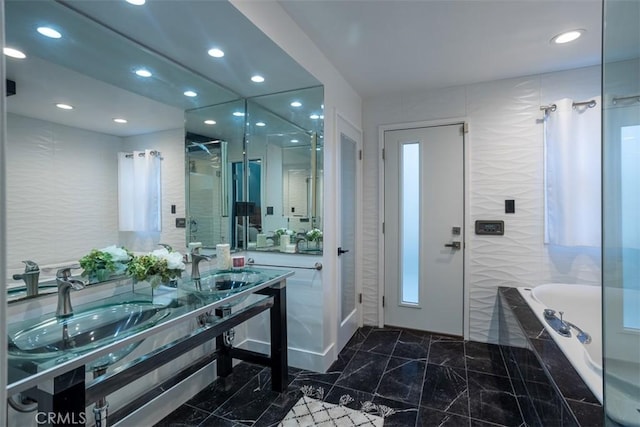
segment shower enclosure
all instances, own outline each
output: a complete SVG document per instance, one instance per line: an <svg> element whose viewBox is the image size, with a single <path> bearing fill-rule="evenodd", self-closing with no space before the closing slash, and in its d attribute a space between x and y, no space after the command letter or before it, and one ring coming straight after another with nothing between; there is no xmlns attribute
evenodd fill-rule
<svg viewBox="0 0 640 427"><path fill-rule="evenodd" d="M604 0L603 71L603 280L603 327L604 403L607 426L640 426L640 193L637 189L640 185L640 29L640 2L634 1Z"/></svg>

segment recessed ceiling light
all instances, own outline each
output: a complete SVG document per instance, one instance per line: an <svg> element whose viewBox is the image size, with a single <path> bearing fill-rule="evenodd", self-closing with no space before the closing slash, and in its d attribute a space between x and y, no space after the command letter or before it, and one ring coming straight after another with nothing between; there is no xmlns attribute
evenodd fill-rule
<svg viewBox="0 0 640 427"><path fill-rule="evenodd" d="M297 108L302 106L302 103L298 101L294 101L289 104L293 107Z"/></svg>
<svg viewBox="0 0 640 427"><path fill-rule="evenodd" d="M60 103L55 104L57 108L59 108L65 110L72 110L74 107L68 104Z"/></svg>
<svg viewBox="0 0 640 427"><path fill-rule="evenodd" d="M315 120L319 119L321 117L317 114L312 114L311 116L310 114L310 119Z"/></svg>
<svg viewBox="0 0 640 427"><path fill-rule="evenodd" d="M239 117L244 117L245 115L245 113L240 111L236 111L232 113L234 115L232 116Z"/></svg>
<svg viewBox="0 0 640 427"><path fill-rule="evenodd" d="M210 120L205 120L204 123L208 125L215 125L217 122L214 120L212 120L208 119Z"/></svg>
<svg viewBox="0 0 640 427"><path fill-rule="evenodd" d="M184 95L188 97L196 97L197 95L197 93L193 91L189 90L188 90L184 92Z"/></svg>
<svg viewBox="0 0 640 427"><path fill-rule="evenodd" d="M145 4L146 0L127 0L125 1L133 5L140 6Z"/></svg>
<svg viewBox="0 0 640 427"><path fill-rule="evenodd" d="M126 124L128 121L126 119L120 118L115 118L112 120L116 123L121 124Z"/></svg>
<svg viewBox="0 0 640 427"><path fill-rule="evenodd" d="M551 39L551 43L557 44L561 44L568 43L577 39L586 31L578 28L577 30L573 30L562 33L555 36Z"/></svg>
<svg viewBox="0 0 640 427"><path fill-rule="evenodd" d="M297 143L300 141L297 139L291 139L290 142L293 143Z"/></svg>
<svg viewBox="0 0 640 427"><path fill-rule="evenodd" d="M41 35L51 38L58 39L62 37L62 34L56 30L50 27L38 27L37 30Z"/></svg>
<svg viewBox="0 0 640 427"><path fill-rule="evenodd" d="M146 69L142 68L135 70L135 74L141 77L147 78L152 76L152 73Z"/></svg>
<svg viewBox="0 0 640 427"><path fill-rule="evenodd" d="M225 54L221 49L217 48L213 48L209 50L208 49L208 54L213 57L217 58L221 58L224 57Z"/></svg>
<svg viewBox="0 0 640 427"><path fill-rule="evenodd" d="M263 127L266 126L266 123L262 122L256 122L256 124L255 125L259 127Z"/></svg>
<svg viewBox="0 0 640 427"><path fill-rule="evenodd" d="M251 77L251 80L256 83L261 83L265 81L265 78L263 76L259 75L255 75Z"/></svg>
<svg viewBox="0 0 640 427"><path fill-rule="evenodd" d="M13 48L5 47L3 49L4 56L5 55L12 58L19 59L24 59L27 57L26 56L23 52Z"/></svg>

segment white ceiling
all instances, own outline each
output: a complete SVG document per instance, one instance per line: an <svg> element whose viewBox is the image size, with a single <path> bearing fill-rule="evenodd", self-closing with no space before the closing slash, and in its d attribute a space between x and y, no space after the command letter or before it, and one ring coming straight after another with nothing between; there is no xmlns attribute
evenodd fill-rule
<svg viewBox="0 0 640 427"><path fill-rule="evenodd" d="M154 118L158 129L180 125L180 115L175 112L237 99L316 85L320 83L262 33L227 1L148 1L144 7L135 7L121 0L72 0L63 2L91 19L82 19L57 2L7 0L7 41L20 43L37 57L66 68L47 69L44 61L33 61L31 72L19 70L30 62L10 64L16 60L7 60L9 76L18 82L18 95L8 98L9 110L27 115L30 103L41 102L39 113L30 116L122 136L152 131ZM601 49L601 0L421 0L408 1L362 0L280 0L280 4L308 34L363 98L376 95L450 86L599 64ZM51 108L53 100L74 93L99 113L81 115L81 108L66 116ZM58 46L46 45L33 30L36 22L59 25L73 33ZM130 71L139 62L157 68L159 77L146 89ZM552 36L573 27L588 30L576 43L559 46L548 43ZM70 70L104 81L100 95L79 88L90 83ZM127 116L139 116L125 126L108 123L112 117L124 114L129 106ZM228 52L222 61L207 56L206 50L215 44ZM187 84L198 89L198 100L187 99L181 94ZM257 85L248 80L255 71L267 78L266 83ZM70 61L69 48L75 49L82 61ZM115 87L124 88L141 96L136 98L120 92ZM120 36L96 24L95 20L119 32ZM165 108L155 111L154 100L166 104ZM149 49L142 49L130 40L137 40ZM272 110L292 121L285 111Z"/></svg>
<svg viewBox="0 0 640 427"><path fill-rule="evenodd" d="M176 63L227 88L243 97L251 97L319 85L318 81L255 26L241 13L227 1L175 0L149 0L142 6L134 6L122 0L65 0L61 2L78 11ZM208 56L207 51L213 47L220 47L225 53L225 57L218 59ZM250 76L259 74L266 78L265 83L251 83Z"/></svg>
<svg viewBox="0 0 640 427"><path fill-rule="evenodd" d="M187 128L190 132L206 130L217 138L225 138L243 127L242 121L231 117L234 105L228 103L246 97L255 97L256 102L266 106L271 94L302 88L317 87L320 83L260 31L227 1L151 1L141 7L131 5L122 0L75 0L63 2L48 0L6 0L6 46L17 48L28 54L26 59L5 58L8 78L16 82L17 94L7 98L8 112L118 136L128 136L185 126L184 112L224 103L228 106L217 110L219 116L203 118L217 120L216 126ZM306 96L307 91L297 91L304 105L296 111L304 116L291 117L290 112L274 109L280 117L273 117L261 131L269 131L281 117L312 130L310 114L320 112L322 90L319 96ZM34 30L41 25L51 25L63 34L62 39L46 39ZM206 53L214 45L226 50L225 58L215 59ZM145 80L132 72L141 65L152 71L154 76ZM73 111L62 111L53 106L60 101L75 106ZM263 84L252 83L249 78L257 72L267 78ZM198 96L192 98L182 95L186 89L197 91ZM118 116L130 121L126 124L116 124L111 120ZM284 101L276 107L292 109Z"/></svg>
<svg viewBox="0 0 640 427"><path fill-rule="evenodd" d="M363 98L377 95L458 85L562 70L599 64L601 60L601 28L602 0L368 0L352 1L278 0L283 8L309 36ZM576 42L564 45L551 45L550 40L554 35L570 29L583 29L587 32Z"/></svg>

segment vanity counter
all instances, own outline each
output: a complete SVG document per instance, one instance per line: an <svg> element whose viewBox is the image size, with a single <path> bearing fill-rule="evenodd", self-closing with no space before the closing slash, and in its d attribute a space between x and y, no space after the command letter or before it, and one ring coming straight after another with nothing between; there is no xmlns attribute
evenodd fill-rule
<svg viewBox="0 0 640 427"><path fill-rule="evenodd" d="M140 343L144 339L172 328L178 324L200 317L208 321L193 332L194 336L206 330L221 326L227 318L220 315L222 308L232 306L252 294L265 295L259 301L236 313L236 317L248 316L274 307L274 298L281 312L287 309L283 302L279 301L280 296L284 296L285 280L295 273L288 271L253 268L240 270L226 271L212 270L200 280L204 282L225 273L236 274L245 272L257 278L254 282L235 289L229 289L219 292L203 292L199 284L189 279L179 279L176 287L161 286L153 290L149 285L137 285L132 287L132 291L76 306L72 316L62 319L56 319L54 311L35 318L9 324L8 329L9 350L8 354L9 376L7 390L9 396L24 392L79 368L91 367L102 364L107 365L110 357ZM102 313L112 313L116 308L124 313L125 322L118 323L117 330L104 331L105 326L97 323L94 331L91 322L99 322ZM151 310L138 326L124 325L131 322L127 316L127 307L141 307ZM35 328L39 328L34 340L49 339L54 334L53 345L33 343L34 339L23 337ZM84 329L75 335L68 327ZM116 322L107 321L108 326L112 328Z"/></svg>

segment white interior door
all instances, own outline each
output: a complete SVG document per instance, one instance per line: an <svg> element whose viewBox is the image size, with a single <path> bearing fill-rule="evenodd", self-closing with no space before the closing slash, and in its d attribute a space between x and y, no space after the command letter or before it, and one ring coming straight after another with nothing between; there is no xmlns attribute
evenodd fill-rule
<svg viewBox="0 0 640 427"><path fill-rule="evenodd" d="M385 173L385 228L384 232L385 262L384 324L459 336L463 336L464 265L464 136L462 124L387 131L384 136L385 157L384 161Z"/></svg>
<svg viewBox="0 0 640 427"><path fill-rule="evenodd" d="M340 233L338 241L339 247L337 251L340 276L339 280L338 307L338 350L341 350L353 335L358 327L360 320L360 304L357 298L358 293L357 282L357 270L356 266L359 250L357 242L358 229L357 225L359 192L359 142L361 138L361 133L338 115L338 132L340 144L340 174L339 178L340 198L339 203Z"/></svg>

